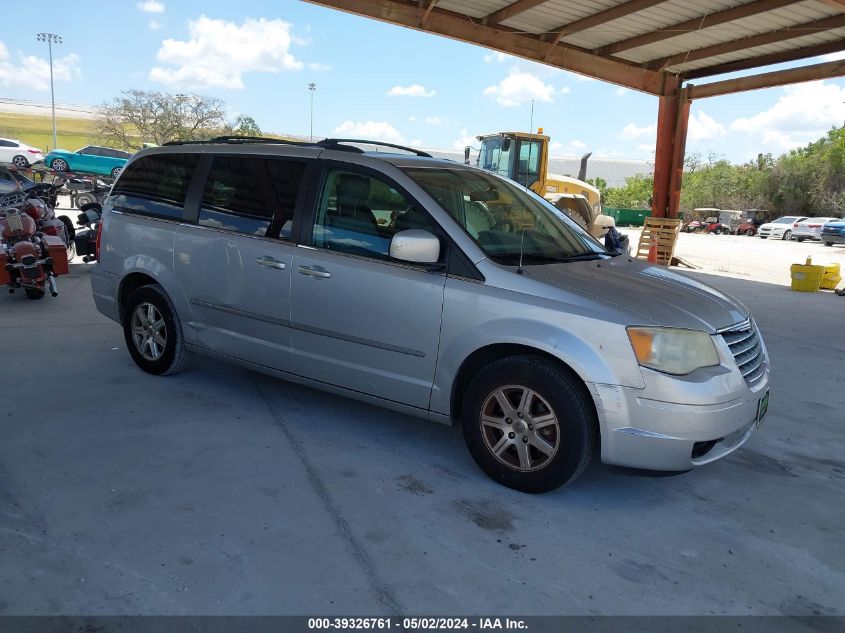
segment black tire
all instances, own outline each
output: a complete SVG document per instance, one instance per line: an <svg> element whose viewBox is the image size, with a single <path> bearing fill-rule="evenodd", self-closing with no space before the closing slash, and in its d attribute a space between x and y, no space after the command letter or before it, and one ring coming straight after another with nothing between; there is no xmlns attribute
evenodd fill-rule
<svg viewBox="0 0 845 633"><path fill-rule="evenodd" d="M55 171L60 172L67 172L69 169L68 163L63 159L57 158L52 161L50 168Z"/></svg>
<svg viewBox="0 0 845 633"><path fill-rule="evenodd" d="M729 235L731 234L731 230L727 228L725 228L721 230L722 235Z"/></svg>
<svg viewBox="0 0 845 633"><path fill-rule="evenodd" d="M37 300L41 299L46 295L45 290L42 286L41 288L26 287L24 288L26 297L31 300Z"/></svg>
<svg viewBox="0 0 845 633"><path fill-rule="evenodd" d="M827 247L832 247L834 245L833 242L824 242L824 245Z"/></svg>
<svg viewBox="0 0 845 633"><path fill-rule="evenodd" d="M477 373L466 389L462 406L461 421L465 441L471 455L478 465L491 479L508 487L528 493L544 493L555 489L577 478L589 464L597 434L597 417L590 395L577 377L565 368L542 358L527 355L509 357L493 362ZM556 421L538 432L529 424L534 414L508 418L505 409L498 405L494 395L499 390L503 396L508 389L532 389L539 415L553 414ZM482 415L491 402L501 413L502 422L515 432L508 433L482 424ZM541 463L532 470L522 469L505 461L522 461L519 449L520 433L524 442L524 449ZM550 447L555 439L553 455L541 453L535 443L539 437ZM498 441L497 445L506 444L497 457L488 443Z"/></svg>
<svg viewBox="0 0 845 633"><path fill-rule="evenodd" d="M97 203L97 199L93 193L87 193L83 192L76 195L75 198L75 206L81 210L83 209L81 208L87 204Z"/></svg>
<svg viewBox="0 0 845 633"><path fill-rule="evenodd" d="M791 239L792 233L790 230L788 230L783 233L782 240L787 241Z"/></svg>
<svg viewBox="0 0 845 633"><path fill-rule="evenodd" d="M125 341L130 354L137 365L145 372L156 375L174 374L184 369L190 360L191 354L186 347L179 317L171 300L159 285L147 285L136 289L129 298L123 313L123 321ZM133 338L132 323L136 308L144 304L151 305L157 310L164 322L164 342L162 354L154 359L145 358Z"/></svg>
<svg viewBox="0 0 845 633"><path fill-rule="evenodd" d="M767 239L767 236L763 235L758 236L762 239Z"/></svg>
<svg viewBox="0 0 845 633"><path fill-rule="evenodd" d="M799 237L795 238L795 240L800 243L804 241L805 241L806 238L802 237Z"/></svg>
<svg viewBox="0 0 845 633"><path fill-rule="evenodd" d="M115 179L118 177L122 170L122 168L120 167L116 167L111 170L111 177Z"/></svg>
<svg viewBox="0 0 845 633"><path fill-rule="evenodd" d="M752 237L756 234L755 230L753 229L747 229L745 233L747 236Z"/></svg>
<svg viewBox="0 0 845 633"><path fill-rule="evenodd" d="M25 156L21 155L17 155L12 158L11 164L19 169L24 169L29 168L30 164L28 160Z"/></svg>

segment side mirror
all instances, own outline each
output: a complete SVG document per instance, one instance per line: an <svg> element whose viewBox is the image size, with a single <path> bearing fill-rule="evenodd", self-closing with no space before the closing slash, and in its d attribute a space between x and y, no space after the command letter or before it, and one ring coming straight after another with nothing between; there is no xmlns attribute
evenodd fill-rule
<svg viewBox="0 0 845 633"><path fill-rule="evenodd" d="M438 262L440 254L440 240L430 232L422 229L411 229L398 232L392 238L389 251L390 257L397 260L415 263L433 264Z"/></svg>
<svg viewBox="0 0 845 633"><path fill-rule="evenodd" d="M471 148L468 146L466 146L464 152L464 161L466 165L470 165L470 156Z"/></svg>

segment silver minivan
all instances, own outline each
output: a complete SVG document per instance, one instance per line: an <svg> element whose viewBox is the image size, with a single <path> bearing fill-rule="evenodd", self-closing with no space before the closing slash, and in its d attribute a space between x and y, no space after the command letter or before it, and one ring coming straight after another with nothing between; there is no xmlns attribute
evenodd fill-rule
<svg viewBox="0 0 845 633"><path fill-rule="evenodd" d="M97 309L123 326L128 351L142 370L163 376L184 369L192 352L214 355L256 370L445 424L460 423L470 453L482 470L499 483L527 492L547 492L579 476L596 452L604 463L656 470L686 471L724 456L741 446L761 422L768 406L769 359L751 312L734 298L684 275L608 251L561 212L533 192L495 174L392 145L385 151L364 151L359 143L329 140L314 144L226 138L208 142L174 144L141 151L130 160L105 202L99 261L91 278Z"/></svg>

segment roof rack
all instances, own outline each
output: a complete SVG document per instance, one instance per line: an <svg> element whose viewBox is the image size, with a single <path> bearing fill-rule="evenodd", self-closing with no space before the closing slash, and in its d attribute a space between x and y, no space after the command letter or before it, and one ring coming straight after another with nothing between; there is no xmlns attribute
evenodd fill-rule
<svg viewBox="0 0 845 633"><path fill-rule="evenodd" d="M328 149L350 149L339 144L354 143L365 144L386 147L403 150L414 154L420 157L424 157L431 158L432 156L426 152L402 145L386 142L361 139L327 138L317 144Z"/></svg>
<svg viewBox="0 0 845 633"><path fill-rule="evenodd" d="M227 135L205 140L194 140L172 141L163 144L163 146L188 145L223 143L239 144L248 143L260 143L289 145L307 147L319 147L325 149L363 153L363 149L348 144L353 143L393 148L409 152L418 156L432 158L430 154L410 147L386 142L363 139L330 138L314 142L288 140L268 137Z"/></svg>

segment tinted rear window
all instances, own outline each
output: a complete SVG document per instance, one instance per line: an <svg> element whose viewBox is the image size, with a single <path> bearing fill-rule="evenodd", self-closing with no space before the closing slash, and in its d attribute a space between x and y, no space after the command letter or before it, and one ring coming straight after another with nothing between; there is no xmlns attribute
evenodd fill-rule
<svg viewBox="0 0 845 633"><path fill-rule="evenodd" d="M129 164L124 170L112 191L113 205L119 209L158 217L181 218L187 190L198 160L198 154L172 154L168 153L145 156Z"/></svg>

